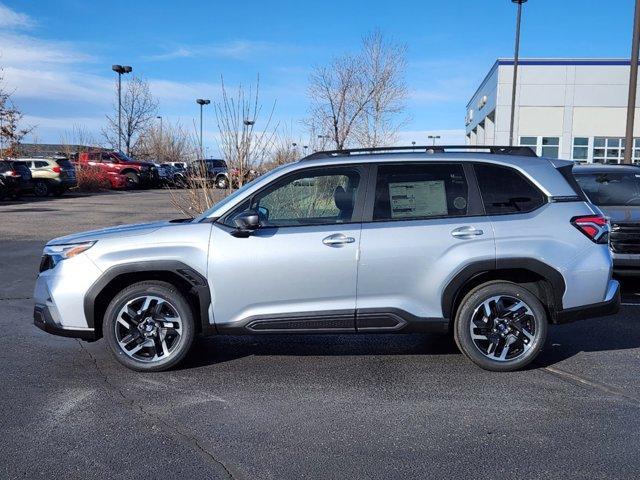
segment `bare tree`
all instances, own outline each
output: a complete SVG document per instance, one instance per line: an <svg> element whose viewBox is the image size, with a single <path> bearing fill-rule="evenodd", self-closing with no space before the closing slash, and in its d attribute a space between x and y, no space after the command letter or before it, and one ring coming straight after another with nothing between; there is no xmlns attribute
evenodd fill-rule
<svg viewBox="0 0 640 480"><path fill-rule="evenodd" d="M98 145L98 144L93 133L87 129L85 125L74 124L71 130L65 130L61 136L60 141L64 155L71 157Z"/></svg>
<svg viewBox="0 0 640 480"><path fill-rule="evenodd" d="M136 143L142 133L148 130L154 121L158 108L158 102L152 94L147 81L138 77L133 77L125 84L122 99L122 140L127 154L132 154ZM114 148L118 147L118 105L116 88L116 100L114 104L114 113L107 116L107 126L103 130L103 134L108 144Z"/></svg>
<svg viewBox="0 0 640 480"><path fill-rule="evenodd" d="M162 131L155 122L145 131L140 135L136 143L136 155L140 157L151 159L161 162L188 162L194 160L198 154L198 150L191 135L179 123L173 124L169 122L165 122Z"/></svg>
<svg viewBox="0 0 640 480"><path fill-rule="evenodd" d="M356 55L349 54L336 58L327 66L316 67L311 76L308 93L311 101L310 117L306 123L322 135L329 135L336 149L341 150L350 144L363 141L370 146L378 145L395 134L393 119L403 108L403 100L406 94L403 77L405 65L405 48L386 41L380 32L377 31L363 38L362 51Z"/></svg>
<svg viewBox="0 0 640 480"><path fill-rule="evenodd" d="M11 97L11 93L5 89L3 80L4 80L2 68L0 71L0 158L16 156L19 152L19 146L24 137L33 131L34 127L22 125L23 115L13 102Z"/></svg>
<svg viewBox="0 0 640 480"><path fill-rule="evenodd" d="M221 87L221 99L213 104L219 133L219 149L229 166L232 177L232 183L240 187L252 176L252 172L259 169L273 143L276 134L277 126L272 125L275 101L263 124L259 121L262 108L259 98L259 77L254 87L250 86L248 92L241 84L237 89L235 96L230 96L222 78Z"/></svg>
<svg viewBox="0 0 640 480"><path fill-rule="evenodd" d="M404 72L406 68L406 46L386 41L381 32L377 30L363 38L363 66L365 70L366 81L370 83L373 94L371 100L365 108L355 131L355 137L358 144L363 147L375 147L393 144L397 139L397 132L407 119L399 118L405 107L404 103L407 93L404 77Z"/></svg>

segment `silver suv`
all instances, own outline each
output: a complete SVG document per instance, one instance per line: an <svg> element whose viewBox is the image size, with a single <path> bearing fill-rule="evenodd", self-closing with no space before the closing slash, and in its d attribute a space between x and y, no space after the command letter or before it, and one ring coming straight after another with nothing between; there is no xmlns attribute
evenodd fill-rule
<svg viewBox="0 0 640 480"><path fill-rule="evenodd" d="M461 351L482 368L501 371L519 369L535 359L545 341L548 325L618 312L620 284L611 278L612 262L607 243L609 228L599 209L587 201L572 175L572 162L536 157L528 147L492 147L470 152L448 147L413 147L409 148L320 152L276 169L244 186L197 218L111 228L54 239L46 245L35 290L35 325L51 333L92 341L104 336L117 359L126 366L141 371L160 371L175 365L185 357L197 333L206 334L452 332Z"/></svg>

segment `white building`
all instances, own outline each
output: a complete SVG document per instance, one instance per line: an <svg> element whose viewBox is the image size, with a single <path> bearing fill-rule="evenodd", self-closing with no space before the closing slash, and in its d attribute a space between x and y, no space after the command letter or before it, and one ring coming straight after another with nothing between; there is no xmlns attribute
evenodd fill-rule
<svg viewBox="0 0 640 480"><path fill-rule="evenodd" d="M514 129L514 143L535 147L538 155L594 162L618 162L623 159L629 75L629 60L617 59L523 59L519 60ZM467 143L474 145L508 145L513 72L513 59L498 59L488 73L467 105L467 112L465 120ZM639 101L636 105L634 137L640 136ZM634 160L640 161L640 137L634 141Z"/></svg>

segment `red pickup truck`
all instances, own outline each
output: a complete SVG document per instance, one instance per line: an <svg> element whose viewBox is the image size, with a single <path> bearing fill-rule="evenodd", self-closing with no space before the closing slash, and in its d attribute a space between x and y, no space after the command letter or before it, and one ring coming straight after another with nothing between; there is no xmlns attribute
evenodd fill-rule
<svg viewBox="0 0 640 480"><path fill-rule="evenodd" d="M157 168L152 163L135 161L122 152L112 151L99 151L95 152L82 152L78 154L77 167L89 166L96 168L108 175L122 175L126 177L127 181L131 187L156 187L159 182L159 178Z"/></svg>

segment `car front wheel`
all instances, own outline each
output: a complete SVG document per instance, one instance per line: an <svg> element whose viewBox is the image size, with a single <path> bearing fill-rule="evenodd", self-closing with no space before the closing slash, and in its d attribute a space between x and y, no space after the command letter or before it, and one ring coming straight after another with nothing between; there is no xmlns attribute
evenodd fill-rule
<svg viewBox="0 0 640 480"><path fill-rule="evenodd" d="M547 333L547 317L543 305L533 293L519 285L504 281L497 281L481 285L467 294L462 301L457 311L454 328L455 341L462 352L475 363L482 368L495 371L510 371L522 368L535 359L545 342Z"/></svg>
<svg viewBox="0 0 640 480"><path fill-rule="evenodd" d="M223 176L221 176L217 178L216 183L216 187L219 189L224 189L228 188L229 184L229 182L227 178Z"/></svg>
<svg viewBox="0 0 640 480"><path fill-rule="evenodd" d="M129 368L140 371L161 371L171 368L183 359L191 347L194 337L194 316L189 304L182 294L171 284L159 281L144 281L129 286L116 295L107 308L104 319L103 331L109 346L118 361Z"/></svg>

